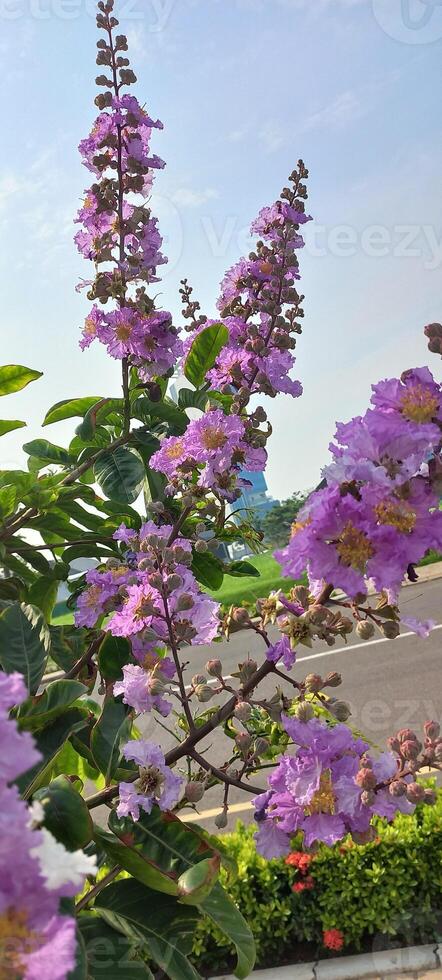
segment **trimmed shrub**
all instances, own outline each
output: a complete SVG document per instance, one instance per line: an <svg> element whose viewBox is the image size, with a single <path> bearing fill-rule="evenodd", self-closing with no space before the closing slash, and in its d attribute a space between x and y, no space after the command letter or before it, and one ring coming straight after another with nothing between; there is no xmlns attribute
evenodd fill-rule
<svg viewBox="0 0 442 980"><path fill-rule="evenodd" d="M344 938L344 952L356 951L362 947L382 948L387 937L397 937L393 945L426 943L435 940L441 927L442 895L442 790L434 807L418 807L413 816L399 816L391 827L379 820L377 838L372 844L355 846L350 839L335 848L319 847L307 871L302 872L280 860L268 861L257 854L253 838L254 828L238 824L234 833L223 837L223 842L238 864L239 874L234 882L223 881L249 924L257 942L258 965L263 967L301 958L299 944L312 943L312 957L326 955L323 933L328 930L340 930ZM194 942L194 960L202 973L230 970L231 950L224 936L206 919L198 925ZM313 886L293 892L292 885L307 881L305 874L313 879ZM301 847L300 839L294 841L293 851Z"/></svg>

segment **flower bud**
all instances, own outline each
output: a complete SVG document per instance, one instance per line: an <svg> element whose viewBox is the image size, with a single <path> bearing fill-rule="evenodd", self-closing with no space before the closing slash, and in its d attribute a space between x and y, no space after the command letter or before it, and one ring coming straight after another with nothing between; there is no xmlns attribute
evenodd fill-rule
<svg viewBox="0 0 442 980"><path fill-rule="evenodd" d="M432 741L436 740L440 735L440 730L441 732L440 726L437 722L433 721L429 721L424 724L424 730L426 737Z"/></svg>
<svg viewBox="0 0 442 980"><path fill-rule="evenodd" d="M206 541L202 539L200 539L195 542L194 548L195 550L198 554L203 554L207 552L208 550L208 545Z"/></svg>
<svg viewBox="0 0 442 980"><path fill-rule="evenodd" d="M235 738L235 742L240 752L245 756L247 755L249 751L253 741L251 736L246 733L239 733Z"/></svg>
<svg viewBox="0 0 442 980"><path fill-rule="evenodd" d="M221 661L218 659L212 659L207 662L205 667L206 671L211 677L221 678L223 670Z"/></svg>
<svg viewBox="0 0 442 980"><path fill-rule="evenodd" d="M408 800L412 803L416 804L424 801L425 797L425 790L423 786L416 782L414 782L407 785L406 795Z"/></svg>
<svg viewBox="0 0 442 980"><path fill-rule="evenodd" d="M361 801L362 805L366 806L370 806L374 803L375 799L375 793L371 790L364 790L361 794Z"/></svg>
<svg viewBox="0 0 442 980"><path fill-rule="evenodd" d="M340 686L342 682L342 677L340 673L336 672L332 672L327 674L324 680L323 687L330 687L334 688Z"/></svg>
<svg viewBox="0 0 442 980"><path fill-rule="evenodd" d="M194 598L188 593L183 593L178 599L176 608L178 613L179 612L187 611L193 608L194 604Z"/></svg>
<svg viewBox="0 0 442 980"><path fill-rule="evenodd" d="M429 805L435 805L437 798L437 794L435 790L427 787L424 791L424 802Z"/></svg>
<svg viewBox="0 0 442 980"><path fill-rule="evenodd" d="M376 785L376 777L372 769L366 768L361 768L355 777L355 782L361 789L366 790L373 790Z"/></svg>
<svg viewBox="0 0 442 980"><path fill-rule="evenodd" d="M257 670L257 663L250 659L239 665L239 677L242 683L247 683L253 676Z"/></svg>
<svg viewBox="0 0 442 980"><path fill-rule="evenodd" d="M198 803L204 797L205 788L203 783L194 781L191 781L187 783L185 790L185 796L187 800L191 803Z"/></svg>
<svg viewBox="0 0 442 980"><path fill-rule="evenodd" d="M400 627L398 623L392 620L388 620L381 625L381 630L385 638L392 640L398 636L400 632Z"/></svg>
<svg viewBox="0 0 442 980"><path fill-rule="evenodd" d="M236 706L234 712L235 717L242 723L247 722L250 718L252 714L252 708L249 703L244 701L239 701Z"/></svg>
<svg viewBox="0 0 442 980"><path fill-rule="evenodd" d="M391 752L399 753L400 749L400 742L398 738L394 736L387 738L387 743L389 748Z"/></svg>
<svg viewBox="0 0 442 980"><path fill-rule="evenodd" d="M195 694L198 700L202 703L206 703L211 700L214 694L213 688L206 684L199 684L195 690Z"/></svg>
<svg viewBox="0 0 442 980"><path fill-rule="evenodd" d="M183 580L181 576L175 573L167 577L166 583L168 592L171 593L176 590L180 588L183 584Z"/></svg>
<svg viewBox="0 0 442 980"><path fill-rule="evenodd" d="M328 709L334 716L339 722L344 722L350 717L351 713L351 709L348 703L343 701L336 701L328 705Z"/></svg>
<svg viewBox="0 0 442 980"><path fill-rule="evenodd" d="M415 741L407 740L401 744L401 752L404 758L408 760L416 760L419 754L421 746L419 742Z"/></svg>
<svg viewBox="0 0 442 980"><path fill-rule="evenodd" d="M351 836L353 841L358 845L362 845L370 843L374 841L376 837L376 830L374 827L370 826L366 831L362 832L352 832Z"/></svg>
<svg viewBox="0 0 442 980"><path fill-rule="evenodd" d="M365 641L370 640L374 636L375 632L375 627L373 623L368 620L358 622L356 629L356 634L360 639Z"/></svg>
<svg viewBox="0 0 442 980"><path fill-rule="evenodd" d="M304 682L306 688L309 692L313 693L317 693L324 687L324 682L321 676L314 673L312 673L307 675Z"/></svg>
<svg viewBox="0 0 442 980"><path fill-rule="evenodd" d="M206 676L201 674L197 674L192 677L192 681L191 682L193 687L195 688L206 683Z"/></svg>
<svg viewBox="0 0 442 980"><path fill-rule="evenodd" d="M398 779L394 779L390 784L388 788L389 793L392 797L397 798L403 797L407 791L407 785L404 780Z"/></svg>
<svg viewBox="0 0 442 980"><path fill-rule="evenodd" d="M228 822L227 812L224 810L216 817L214 822L218 829L226 829Z"/></svg>
<svg viewBox="0 0 442 980"><path fill-rule="evenodd" d="M297 704L296 709L296 716L299 721L306 723L311 720L314 716L314 711L313 707L308 701L302 701Z"/></svg>
<svg viewBox="0 0 442 980"><path fill-rule="evenodd" d="M408 728L405 728L398 731L397 737L401 743L407 741L417 741L417 737L414 731Z"/></svg>
<svg viewBox="0 0 442 980"><path fill-rule="evenodd" d="M442 761L442 743L439 743L435 748L434 753L434 757L436 762L441 763Z"/></svg>
<svg viewBox="0 0 442 980"><path fill-rule="evenodd" d="M268 751L270 744L267 738L262 737L258 737L255 742L254 749L255 755L259 756L263 756Z"/></svg>
<svg viewBox="0 0 442 980"><path fill-rule="evenodd" d="M250 616L248 610L242 607L233 609L232 618L235 623L239 625L246 625L250 620Z"/></svg>

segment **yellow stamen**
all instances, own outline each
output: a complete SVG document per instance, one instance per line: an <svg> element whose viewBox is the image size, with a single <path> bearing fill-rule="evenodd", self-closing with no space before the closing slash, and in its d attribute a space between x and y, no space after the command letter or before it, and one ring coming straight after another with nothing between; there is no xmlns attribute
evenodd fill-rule
<svg viewBox="0 0 442 980"><path fill-rule="evenodd" d="M166 447L166 453L167 457L171 460L178 459L182 454L184 449L183 440L177 440L176 442L171 444Z"/></svg>
<svg viewBox="0 0 442 980"><path fill-rule="evenodd" d="M365 572L366 563L375 553L373 546L365 534L365 533L356 528L349 520L345 526L336 547L340 558L343 564L350 566L361 572Z"/></svg>
<svg viewBox="0 0 442 980"><path fill-rule="evenodd" d="M395 527L403 533L411 533L415 527L417 516L415 512L409 505L402 501L385 500L381 502L375 507L375 511L378 521L383 525L391 525Z"/></svg>
<svg viewBox="0 0 442 980"><path fill-rule="evenodd" d="M28 928L25 913L9 908L0 918L0 980L22 980L25 968L23 957L37 949L39 945L39 936Z"/></svg>
<svg viewBox="0 0 442 980"><path fill-rule="evenodd" d="M402 414L411 421L419 423L428 423L436 416L439 404L437 395L421 384L417 383L416 385L409 386L404 393L400 401Z"/></svg>
<svg viewBox="0 0 442 980"><path fill-rule="evenodd" d="M202 436L202 443L205 448L209 450L217 450L223 447L227 441L227 437L223 431L213 426L204 430Z"/></svg>
<svg viewBox="0 0 442 980"><path fill-rule="evenodd" d="M95 337L97 332L97 326L95 320L91 317L87 317L85 321L84 328L84 334L88 336Z"/></svg>
<svg viewBox="0 0 442 980"><path fill-rule="evenodd" d="M319 788L314 794L310 803L305 809L306 815L311 815L321 813L333 815L335 812L335 797L333 792L331 774L329 770L321 774Z"/></svg>

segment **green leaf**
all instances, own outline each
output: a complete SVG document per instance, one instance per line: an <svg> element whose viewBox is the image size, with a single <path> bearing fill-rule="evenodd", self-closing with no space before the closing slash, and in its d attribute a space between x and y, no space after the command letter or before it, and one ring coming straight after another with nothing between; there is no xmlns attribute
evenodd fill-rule
<svg viewBox="0 0 442 980"><path fill-rule="evenodd" d="M58 626L50 626L51 646L51 657L60 668L65 671L69 671L72 667L81 657L85 651L85 646L87 635L87 631L70 625Z"/></svg>
<svg viewBox="0 0 442 980"><path fill-rule="evenodd" d="M73 733L81 731L88 723L88 712L77 707L73 707L59 717L50 725L37 734L35 740L37 748L41 755L41 761L17 781L20 792L28 798L34 794L36 790L50 781L54 765L67 740Z"/></svg>
<svg viewBox="0 0 442 980"><path fill-rule="evenodd" d="M111 454L105 452L96 462L94 468L95 477L105 495L113 500L126 504L132 504L138 498L143 486L145 475L145 470L142 460L136 452L120 447Z"/></svg>
<svg viewBox="0 0 442 980"><path fill-rule="evenodd" d="M229 339L229 332L226 326L220 322L204 328L197 336L193 342L184 364L184 373L187 379L197 388L204 384L207 372L213 367L218 355Z"/></svg>
<svg viewBox="0 0 442 980"><path fill-rule="evenodd" d="M38 688L43 675L50 646L50 635L43 616L40 611L29 605L15 603L0 614L0 660L5 673L11 673L17 671L22 674L30 694L35 694Z"/></svg>
<svg viewBox="0 0 442 980"><path fill-rule="evenodd" d="M63 400L55 404L47 413L43 422L43 426L45 426L63 420L74 417L83 417L90 408L100 400L100 396L89 396L80 398Z"/></svg>
<svg viewBox="0 0 442 980"><path fill-rule="evenodd" d="M154 892L134 880L124 880L109 886L96 898L95 909L108 925L123 933L130 941L146 941L152 958L171 980L200 980L199 975L189 961L186 954L190 953L194 931L198 920L196 909L178 904L174 898Z"/></svg>
<svg viewBox="0 0 442 980"><path fill-rule="evenodd" d="M34 800L39 801L44 811L44 825L53 835L60 842L69 850L73 851L84 848L91 841L93 834L93 822L89 811L84 800L77 791L66 775L60 775L47 786L38 791L34 796Z"/></svg>
<svg viewBox="0 0 442 980"><path fill-rule="evenodd" d="M146 853L144 837L128 829L127 833L123 840L116 836L108 833L96 826L94 830L94 838L96 842L106 853L113 863L118 864L140 882L155 891L174 896L178 896L178 873L173 871L167 872L156 866Z"/></svg>
<svg viewBox="0 0 442 980"><path fill-rule="evenodd" d="M22 390L25 387L31 382L41 377L43 373L18 365L5 365L0 368L0 396L2 396Z"/></svg>
<svg viewBox="0 0 442 980"><path fill-rule="evenodd" d="M215 854L214 857L205 859L199 862L180 876L178 884L179 902L186 905L200 905L209 895L219 877L220 866L221 862L219 854Z"/></svg>
<svg viewBox="0 0 442 980"><path fill-rule="evenodd" d="M202 554L194 553L192 565L192 570L198 582L206 588L216 592L222 585L224 577L224 568L222 562L215 556L208 552Z"/></svg>
<svg viewBox="0 0 442 980"><path fill-rule="evenodd" d="M234 577L240 577L244 576L257 578L260 577L260 571L250 562L241 560L233 562L225 566L225 573Z"/></svg>
<svg viewBox="0 0 442 980"><path fill-rule="evenodd" d="M26 422L21 421L17 420L0 420L0 437L10 432L23 427L26 427Z"/></svg>
<svg viewBox="0 0 442 980"><path fill-rule="evenodd" d="M116 681L121 679L123 675L123 667L133 661L130 644L125 638L112 636L110 633L107 633L99 649L98 656L98 667L100 672L105 679L111 681Z"/></svg>
<svg viewBox="0 0 442 980"><path fill-rule="evenodd" d="M47 576L42 576L30 588L28 595L29 602L37 607L42 611L46 621L50 620L57 598L59 587L59 580L55 580L51 577Z"/></svg>
<svg viewBox="0 0 442 980"><path fill-rule="evenodd" d="M255 965L256 951L253 936L245 920L238 909L219 882L217 882L209 895L200 905L201 909L236 947L238 961L235 976L242 980L251 973Z"/></svg>
<svg viewBox="0 0 442 980"><path fill-rule="evenodd" d="M49 684L43 693L28 699L20 706L18 714L19 725L21 729L35 731L52 722L78 699L88 692L87 687L78 681L62 679Z"/></svg>
<svg viewBox="0 0 442 980"><path fill-rule="evenodd" d="M133 715L121 702L111 699L105 703L100 717L93 728L91 739L91 748L97 767L105 775L107 785L114 776L121 760L122 747L130 738L133 720Z"/></svg>
<svg viewBox="0 0 442 980"><path fill-rule="evenodd" d="M154 402L146 397L140 397L134 402L132 410L135 417L140 416L142 422L145 418L158 419L168 422L170 427L174 430L173 434L183 434L187 427L189 421L186 415L172 401L164 401Z"/></svg>
<svg viewBox="0 0 442 980"><path fill-rule="evenodd" d="M178 894L178 881L201 862L212 861L219 866L221 855L212 842L208 842L200 833L171 813L164 813L156 806L150 814L143 814L137 823L128 818L119 818L113 810L109 817L109 828L121 842L128 846L128 856L111 855L136 877L141 876L134 869L137 858L140 873L146 874L146 865L150 865L155 874L156 885L144 879L144 883L168 894ZM191 892L197 883L183 881L183 893ZM211 875L211 870L205 867L203 874L204 883ZM131 867L127 866L130 861Z"/></svg>
<svg viewBox="0 0 442 980"><path fill-rule="evenodd" d="M76 960L74 970L69 973L68 980L91 980L91 974L89 973L87 959L85 943L77 927L77 941Z"/></svg>
<svg viewBox="0 0 442 980"><path fill-rule="evenodd" d="M206 391L195 391L192 389L184 388L179 391L178 400L178 404L180 409L197 408L204 412L205 411L210 397Z"/></svg>
<svg viewBox="0 0 442 980"><path fill-rule="evenodd" d="M2 519L13 513L15 506L17 495L17 489L13 486L5 486L0 489L0 512Z"/></svg>
<svg viewBox="0 0 442 980"><path fill-rule="evenodd" d="M153 976L148 966L135 956L136 947L121 934L110 927L100 917L89 915L80 915L78 919L78 926L81 940L85 953L86 972L70 975L69 980L153 980Z"/></svg>
<svg viewBox="0 0 442 980"><path fill-rule="evenodd" d="M47 440L43 439L36 439L23 445L23 449L30 457L35 457L45 463L52 463L63 466L69 465L75 462L75 458L71 456L65 449L51 443Z"/></svg>

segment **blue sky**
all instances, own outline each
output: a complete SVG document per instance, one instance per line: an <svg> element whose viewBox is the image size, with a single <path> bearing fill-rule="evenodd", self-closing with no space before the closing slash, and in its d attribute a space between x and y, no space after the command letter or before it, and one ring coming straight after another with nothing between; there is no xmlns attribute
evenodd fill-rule
<svg viewBox="0 0 442 980"><path fill-rule="evenodd" d="M219 283L226 268L248 249L247 227L260 207L274 200L300 155L310 169L309 211L314 216L301 262L306 313L295 375L304 382L305 395L296 401L284 396L267 404L274 429L267 480L275 498L315 485L336 422L365 410L372 382L428 360L422 325L441 318L442 251L440 86L441 82L442 6L439 0L225 0L120 0L121 26L128 33L140 100L165 123L164 133L155 133L153 149L167 161L167 169L157 177L153 206L160 218L170 260L161 289L163 305L179 315L178 279L188 275L205 313L213 316ZM46 372L42 380L4 402L1 416L27 419L30 428L2 438L3 464L21 464L20 443L38 435L46 408L65 396L118 394L119 367L99 348L80 353L77 335L88 304L73 288L90 270L72 245L72 220L89 179L75 148L94 120L95 31L92 0L0 0L3 148L0 164L0 270L2 305L2 363L23 363ZM49 439L61 443L69 437L70 426L61 424L43 430Z"/></svg>

